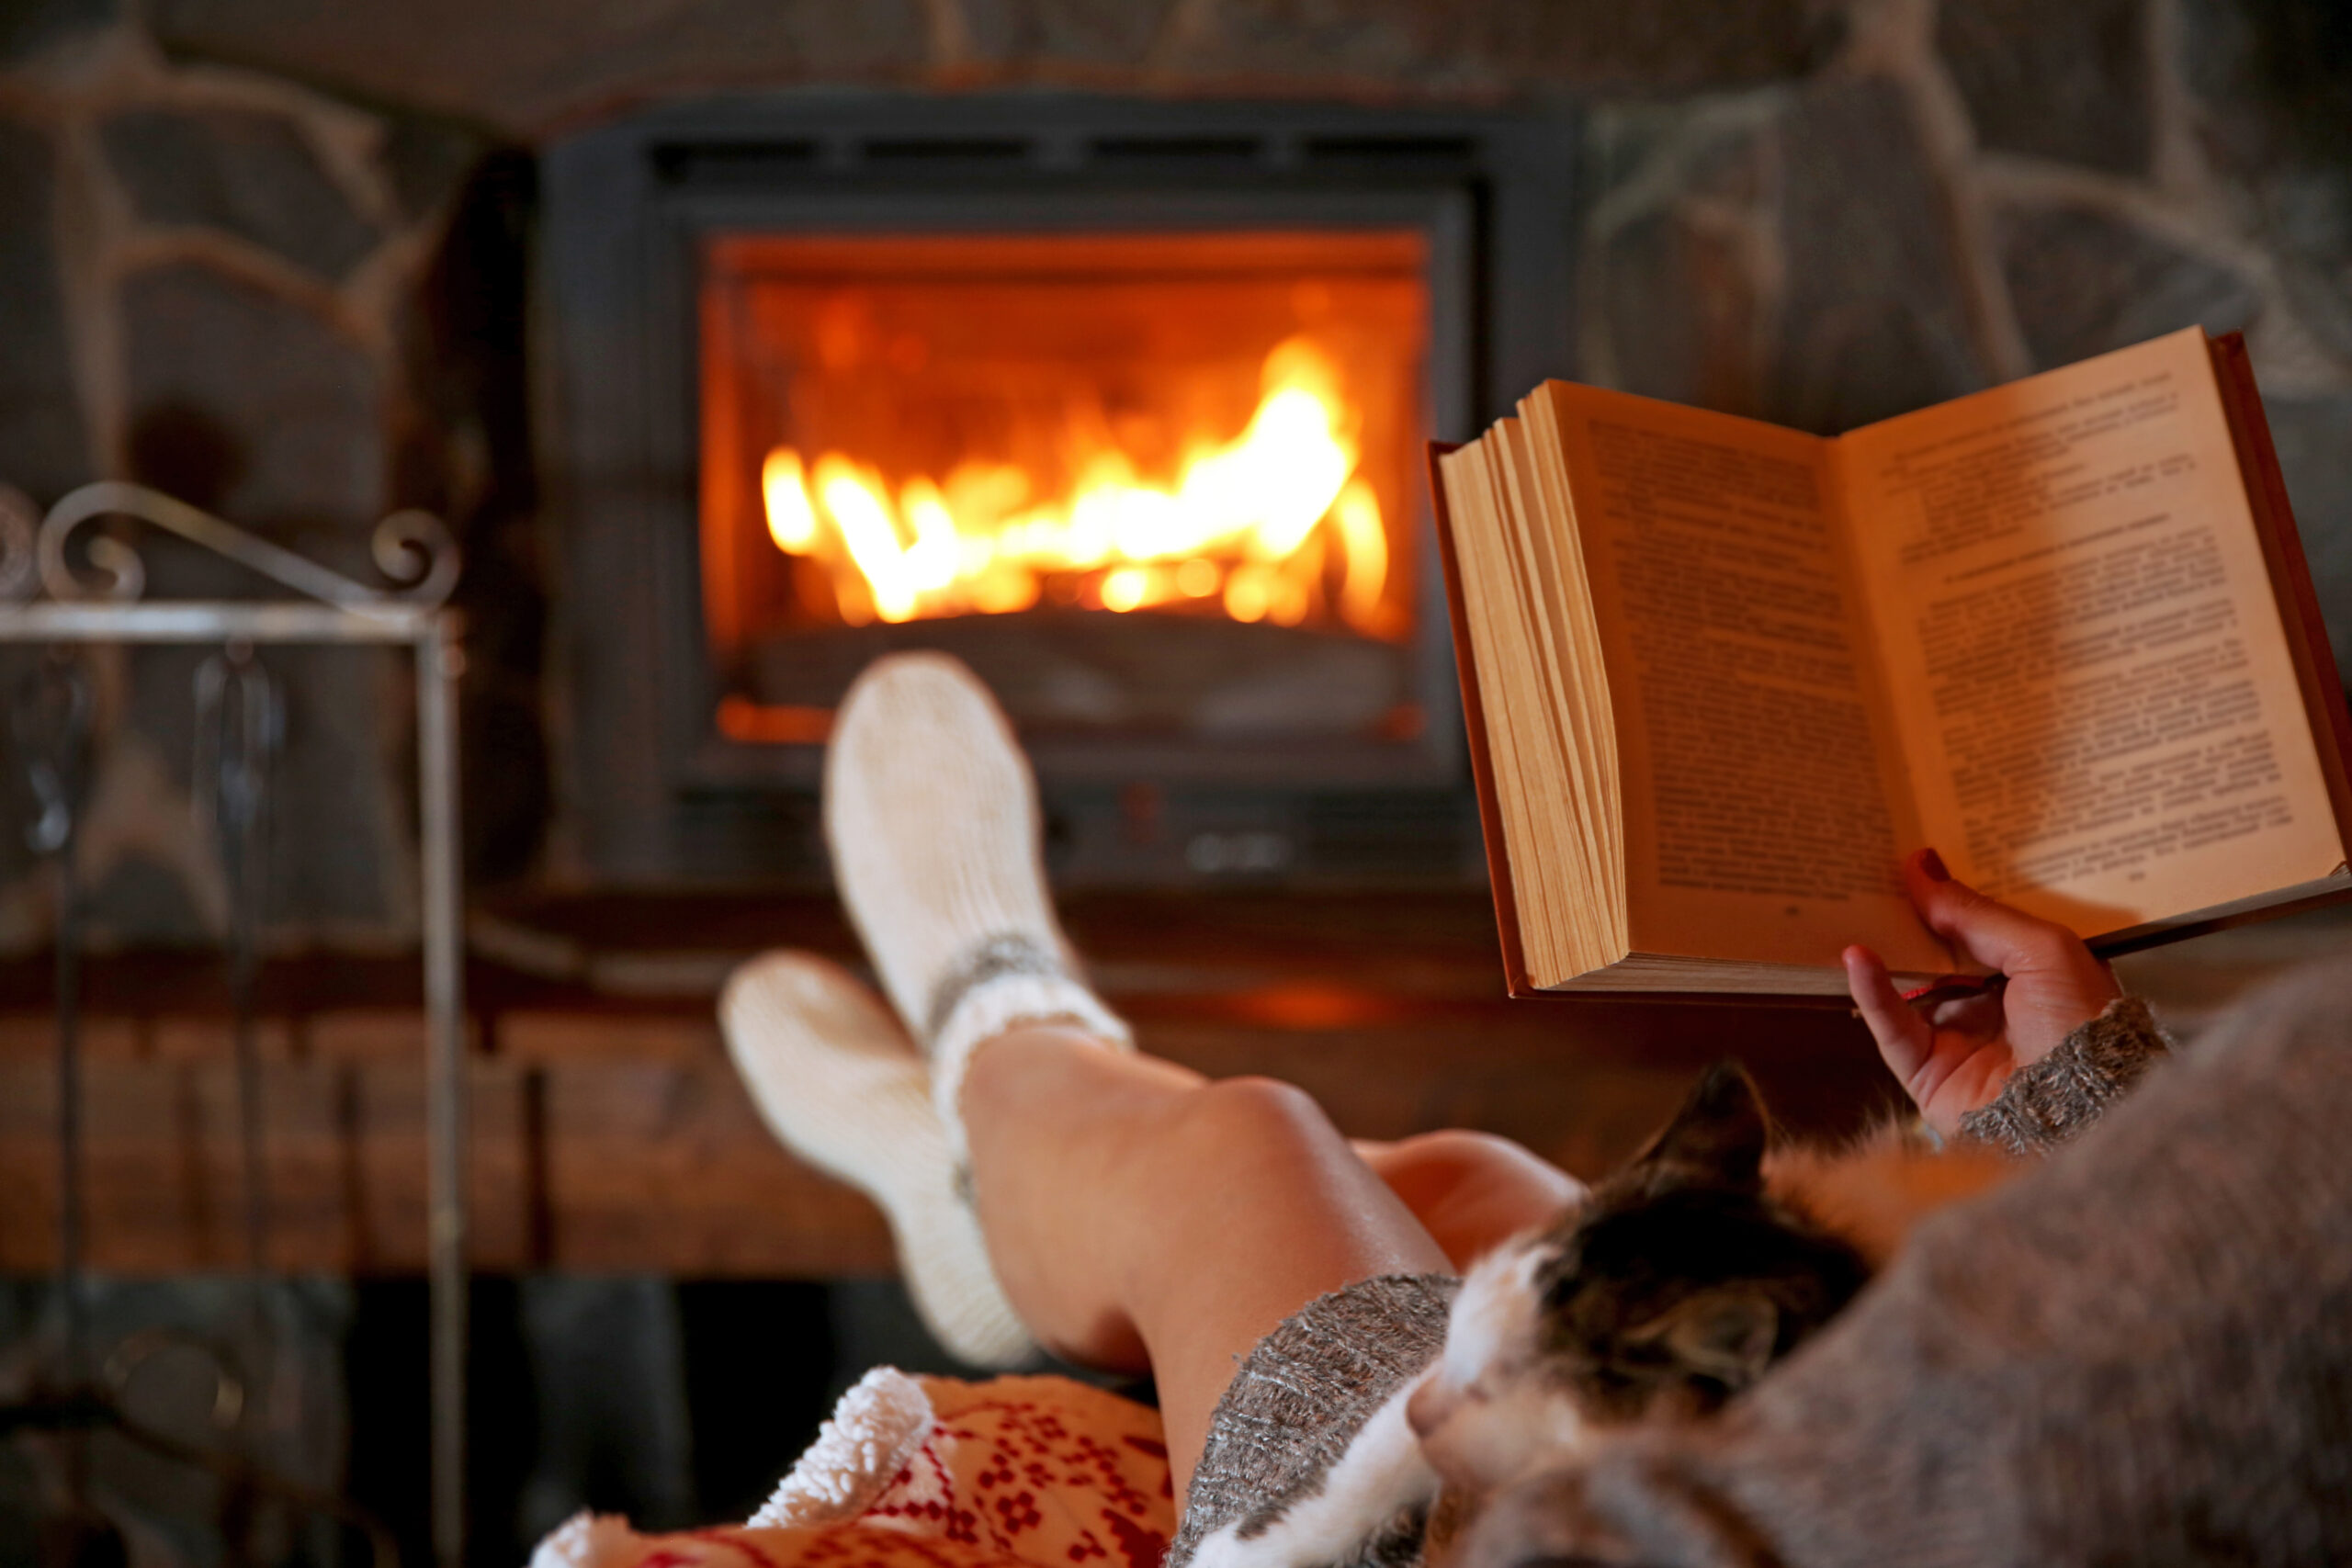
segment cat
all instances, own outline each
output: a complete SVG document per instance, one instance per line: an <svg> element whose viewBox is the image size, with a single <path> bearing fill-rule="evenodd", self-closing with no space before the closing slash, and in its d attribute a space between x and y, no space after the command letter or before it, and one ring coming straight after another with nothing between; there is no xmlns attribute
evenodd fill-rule
<svg viewBox="0 0 2352 1568"><path fill-rule="evenodd" d="M1734 1063L1711 1068L1666 1127L1625 1167L1580 1195L1552 1226L1499 1247L1472 1266L1451 1308L1443 1347L1431 1366L1379 1407L1314 1489L1295 1491L1204 1537L1190 1568L1315 1568L1409 1557L1419 1539L1435 1559L1484 1495L1577 1452L1590 1432L1628 1424L1702 1418L1746 1388L1849 1303L1926 1212L1994 1185L2013 1168L2007 1157L1978 1149L1940 1153L1891 1126L1849 1148L1779 1144L1750 1077Z"/></svg>

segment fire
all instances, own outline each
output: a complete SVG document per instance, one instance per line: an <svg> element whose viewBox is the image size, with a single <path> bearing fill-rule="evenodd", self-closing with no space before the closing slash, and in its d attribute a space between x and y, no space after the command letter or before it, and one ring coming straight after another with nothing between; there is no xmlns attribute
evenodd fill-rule
<svg viewBox="0 0 2352 1568"><path fill-rule="evenodd" d="M779 550L825 563L840 615L850 624L1025 610L1044 598L1122 613L1155 606L1216 608L1235 619L1295 626L1320 613L1369 635L1392 634L1382 595L1389 567L1387 533L1376 494L1359 472L1358 422L1329 358L1303 336L1279 344L1262 362L1261 399L1245 429L1227 441L1194 449L1170 484L1150 483L1125 452L1106 444L1082 461L1067 497L1037 500L1029 474L1011 465L967 459L940 479L918 475L893 488L878 468L836 450L807 461L795 447L777 446L765 457L761 480L769 535Z"/></svg>

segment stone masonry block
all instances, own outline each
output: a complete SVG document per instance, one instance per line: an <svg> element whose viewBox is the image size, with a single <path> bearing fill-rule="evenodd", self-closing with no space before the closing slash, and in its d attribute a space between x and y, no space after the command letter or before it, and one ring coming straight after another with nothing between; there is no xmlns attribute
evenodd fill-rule
<svg viewBox="0 0 2352 1568"><path fill-rule="evenodd" d="M1173 0L959 0L962 28L979 62L1000 75L1148 70L1150 88L1223 88L1238 81L1310 95L1370 88L1436 97L1598 89L1655 91L1796 79L1829 58L1842 33L1836 8L1802 0L1758 0L1735 6L1710 0L1484 0L1442 7L1418 0L1227 0L1189 7L1170 33ZM935 79L930 7L915 0L686 0L655 8L607 0L583 6L537 0L505 6L425 0L398 6L291 6L284 0L156 0L149 24L171 51L235 62L533 137L650 98L730 90L837 85L915 85Z"/></svg>
<svg viewBox="0 0 2352 1568"><path fill-rule="evenodd" d="M174 265L137 275L125 286L126 379L134 459L160 426L177 433L167 448L180 463L205 465L202 472L149 472L141 477L219 510L239 525L281 536L326 535L362 542L383 511L385 482L385 392L371 357L307 310L255 287L195 265Z"/></svg>
<svg viewBox="0 0 2352 1568"><path fill-rule="evenodd" d="M1123 5L1102 5L1094 0L963 0L963 23L975 53L990 65L1026 68L1137 66L1157 39L1173 6L1173 0L1137 0Z"/></svg>
<svg viewBox="0 0 2352 1568"><path fill-rule="evenodd" d="M2340 671L2352 679L2352 443L2346 439L2352 427L2352 394L2330 398L2266 400L2266 412Z"/></svg>
<svg viewBox="0 0 2352 1568"><path fill-rule="evenodd" d="M489 6L470 0L408 0L399 5L288 5L283 0L160 0L148 9L148 24L165 48L178 54L224 61L323 85L367 99L398 104L531 137L658 96L802 85L911 83L931 64L930 24L919 0L686 0L653 6L625 0L534 0Z"/></svg>
<svg viewBox="0 0 2352 1568"><path fill-rule="evenodd" d="M386 392L373 359L299 305L196 265L176 265L134 276L124 291L133 474L360 581L373 581L366 542L386 508ZM393 656L374 650L300 649L264 653L285 697L285 748L277 776L270 881L272 919L306 925L377 926L405 915L410 810L402 772L410 702ZM206 649L158 649L140 652L132 667L129 722L154 749L175 783L193 786L195 673ZM150 536L141 547L155 595L278 596L283 592L194 548ZM135 931L171 913L152 900L114 912L117 923Z"/></svg>
<svg viewBox="0 0 2352 1568"><path fill-rule="evenodd" d="M291 122L276 115L241 111L138 110L115 117L100 132L108 163L143 220L156 224L206 226L238 235L329 281L339 281L366 258L381 237L376 226L356 210Z"/></svg>
<svg viewBox="0 0 2352 1568"><path fill-rule="evenodd" d="M1599 255L1595 288L1617 387L1637 393L1748 416L1758 412L1752 345L1760 300L1738 244L1674 210L1659 210L1631 221L1611 235Z"/></svg>
<svg viewBox="0 0 2352 1568"><path fill-rule="evenodd" d="M2218 333L2245 328L2260 303L2253 287L2230 268L2188 253L2118 217L2081 207L2004 212L1996 224L2001 261L2013 305L2038 368L2057 367L2197 323Z"/></svg>
<svg viewBox="0 0 2352 1568"><path fill-rule="evenodd" d="M2190 124L2223 189L2244 203L2256 237L2276 257L2278 280L2301 319L2339 361L2352 369L2352 8L2333 0L2181 0L2178 66L2196 100Z"/></svg>
<svg viewBox="0 0 2352 1568"><path fill-rule="evenodd" d="M87 439L73 371L65 304L53 243L51 210L53 179L51 142L38 130L0 120L0 483L14 484L43 505L92 477Z"/></svg>
<svg viewBox="0 0 2352 1568"><path fill-rule="evenodd" d="M456 194L486 150L482 137L443 120L418 115L400 115L393 121L384 139L381 160L403 215L413 220L423 219Z"/></svg>
<svg viewBox="0 0 2352 1568"><path fill-rule="evenodd" d="M2145 0L1944 0L1937 9L1936 48L1967 104L1980 144L1987 149L2047 158L2122 174L2139 173L2149 164L2153 125Z"/></svg>
<svg viewBox="0 0 2352 1568"><path fill-rule="evenodd" d="M1743 102L1728 112L1701 106L1614 106L1595 112L1578 171L1597 218L1589 225L1581 302L1586 368L1625 390L1750 416L1761 410L1759 337L1770 302L1758 267L1770 254L1768 189L1771 123Z"/></svg>
<svg viewBox="0 0 2352 1568"><path fill-rule="evenodd" d="M1442 94L1449 91L1668 90L1748 85L1799 77L1832 54L1841 32L1827 8L1783 0L1725 6L1709 0L1611 0L1567 6L1546 0L1490 0L1444 6L1396 0L1339 6L1325 0L1218 0L1170 65L1207 77L1378 83Z"/></svg>
<svg viewBox="0 0 2352 1568"><path fill-rule="evenodd" d="M10 0L0 7L0 63L27 58L72 35L102 27L114 20L119 10L119 0Z"/></svg>
<svg viewBox="0 0 2352 1568"><path fill-rule="evenodd" d="M1804 428L1833 433L1975 390L1986 378L1975 355L1945 197L1900 87L1881 78L1821 83L1806 92L1781 127L1781 212L1786 285L1767 417Z"/></svg>

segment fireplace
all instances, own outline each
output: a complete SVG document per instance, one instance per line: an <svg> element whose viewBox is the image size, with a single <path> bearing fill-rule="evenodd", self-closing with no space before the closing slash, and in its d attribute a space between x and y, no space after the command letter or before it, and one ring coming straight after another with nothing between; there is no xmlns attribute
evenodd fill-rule
<svg viewBox="0 0 2352 1568"><path fill-rule="evenodd" d="M833 707L855 671L883 651L925 647L963 658L998 692L1039 767L1054 872L1064 883L1398 883L1475 878L1479 861L1442 602L1431 558L1420 452L1430 436L1456 437L1566 357L1565 154L1560 128L1452 116L982 97L811 105L752 99L668 110L574 139L548 157L545 251L559 384L577 801L588 870L614 881L806 880L822 874L813 794ZM1510 337L1487 330L1517 299Z"/></svg>
<svg viewBox="0 0 2352 1568"><path fill-rule="evenodd" d="M1416 230L1162 234L726 236L706 245L701 287L701 559L705 631L721 691L716 720L730 739L789 743L820 738L840 689L878 647L941 647L972 664L1029 735L1192 736L1224 741L1417 737L1427 724L1412 683L1414 458L1422 433L1428 246Z"/></svg>

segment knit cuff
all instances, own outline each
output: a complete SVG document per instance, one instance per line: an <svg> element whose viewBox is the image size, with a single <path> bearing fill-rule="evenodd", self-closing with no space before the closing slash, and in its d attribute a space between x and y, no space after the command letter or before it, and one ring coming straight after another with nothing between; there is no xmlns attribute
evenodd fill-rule
<svg viewBox="0 0 2352 1568"><path fill-rule="evenodd" d="M976 1047L1022 1023L1068 1023L1114 1050L1134 1050L1132 1030L1084 986L1064 976L1004 975L967 992L932 1041L931 1071L934 1104L947 1133L952 1156L959 1170L968 1165L969 1157L960 1103L961 1088Z"/></svg>
<svg viewBox="0 0 2352 1568"><path fill-rule="evenodd" d="M1061 958L1035 939L1011 932L978 943L934 986L925 1024L933 1102L944 1126L961 1189L968 1179L969 1153L960 1109L960 1090L975 1047L1022 1022L1067 1022L1117 1050L1134 1050L1133 1031L1066 967Z"/></svg>
<svg viewBox="0 0 2352 1568"><path fill-rule="evenodd" d="M2020 1156L2045 1155L2066 1144L2100 1118L2108 1107L2129 1093L2150 1069L2171 1054L2175 1046L2140 998L2120 998L2109 1003L2098 1016L2075 1029L2042 1060L2012 1073L1997 1100L1961 1118L1960 1136Z"/></svg>

